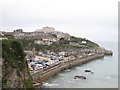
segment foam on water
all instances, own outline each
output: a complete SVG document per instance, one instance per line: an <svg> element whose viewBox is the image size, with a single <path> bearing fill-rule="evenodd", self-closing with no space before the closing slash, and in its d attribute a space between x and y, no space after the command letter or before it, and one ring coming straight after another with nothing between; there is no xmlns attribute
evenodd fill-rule
<svg viewBox="0 0 120 90"><path fill-rule="evenodd" d="M59 84L49 83L43 83L43 87L50 87L58 85Z"/></svg>

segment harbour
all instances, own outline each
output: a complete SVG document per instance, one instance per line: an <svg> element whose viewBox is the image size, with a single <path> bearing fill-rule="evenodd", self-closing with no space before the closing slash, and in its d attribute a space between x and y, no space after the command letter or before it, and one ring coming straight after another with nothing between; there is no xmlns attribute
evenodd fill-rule
<svg viewBox="0 0 120 90"><path fill-rule="evenodd" d="M117 88L118 86L118 61L117 54L118 56L117 49L117 43L110 43L105 44L101 44L108 48L113 50L114 53L113 56L107 56L100 58L97 59L86 63L81 65L78 65L69 69L70 70L64 70L62 71L58 74L50 78L46 81L44 83L41 87L44 88ZM85 80L78 79L74 79L75 74L76 75L83 75L87 77L87 79ZM85 73L84 71L85 69L89 69L93 71L94 73L95 74ZM114 50L113 48L114 46Z"/></svg>

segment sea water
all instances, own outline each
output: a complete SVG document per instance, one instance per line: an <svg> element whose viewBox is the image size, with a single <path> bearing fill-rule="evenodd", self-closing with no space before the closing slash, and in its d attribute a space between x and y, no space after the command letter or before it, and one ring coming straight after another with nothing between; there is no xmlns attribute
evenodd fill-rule
<svg viewBox="0 0 120 90"><path fill-rule="evenodd" d="M56 75L50 78L45 82L43 84L41 88L118 88L118 44L116 43L99 43L100 46L105 47L105 48L113 51L113 56L105 56L104 58L100 58L95 60L82 65L75 66L71 68L68 70L62 71ZM86 77L87 78L86 80L78 79L74 79L75 74L76 75L82 75ZM89 73L85 73L84 71L85 69L89 69L95 73L93 74Z"/></svg>

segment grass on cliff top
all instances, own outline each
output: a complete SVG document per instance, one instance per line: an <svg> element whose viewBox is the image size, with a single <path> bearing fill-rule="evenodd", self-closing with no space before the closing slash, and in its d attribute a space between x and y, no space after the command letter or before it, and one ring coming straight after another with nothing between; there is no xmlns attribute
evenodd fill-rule
<svg viewBox="0 0 120 90"><path fill-rule="evenodd" d="M19 40L15 39L9 39L5 40L2 40L2 57L4 62L3 61L3 65L7 65L5 63L6 61L14 71L15 68L17 71L17 75L21 77L22 78L24 78L23 87L24 85L25 90L29 89L27 88L31 88L33 87L32 83L32 79L28 70L28 66L27 66L25 58L25 54L23 50L22 44ZM11 84L6 83L9 82L6 80L9 80L3 77L2 80L3 87L10 87L8 86L12 84L10 83ZM24 74L29 76L20 76L23 75L19 73L23 73ZM11 70L10 72L12 72ZM5 73L7 73L6 71Z"/></svg>
<svg viewBox="0 0 120 90"><path fill-rule="evenodd" d="M25 68L25 57L24 59L25 55L25 52L24 54L23 49L20 42L18 40L14 39L10 39L6 40L2 40L2 58L8 62L9 62L10 65L15 68L19 67L20 69L21 70Z"/></svg>

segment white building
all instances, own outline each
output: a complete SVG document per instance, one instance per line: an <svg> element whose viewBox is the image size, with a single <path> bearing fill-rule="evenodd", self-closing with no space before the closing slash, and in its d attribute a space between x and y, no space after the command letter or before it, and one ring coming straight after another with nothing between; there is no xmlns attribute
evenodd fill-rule
<svg viewBox="0 0 120 90"><path fill-rule="evenodd" d="M35 43L38 44L47 45L51 45L53 42L49 40L35 40Z"/></svg>
<svg viewBox="0 0 120 90"><path fill-rule="evenodd" d="M80 42L83 44L84 44L88 43L85 41Z"/></svg>

